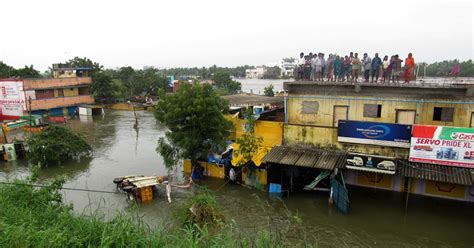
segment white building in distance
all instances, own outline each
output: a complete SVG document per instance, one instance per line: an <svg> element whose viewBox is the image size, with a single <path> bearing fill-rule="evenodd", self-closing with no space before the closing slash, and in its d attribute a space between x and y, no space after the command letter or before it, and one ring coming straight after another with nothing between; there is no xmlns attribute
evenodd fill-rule
<svg viewBox="0 0 474 248"><path fill-rule="evenodd" d="M266 71L266 67L264 66L257 66L256 68L252 69L246 69L246 78L262 79L263 78Z"/></svg>

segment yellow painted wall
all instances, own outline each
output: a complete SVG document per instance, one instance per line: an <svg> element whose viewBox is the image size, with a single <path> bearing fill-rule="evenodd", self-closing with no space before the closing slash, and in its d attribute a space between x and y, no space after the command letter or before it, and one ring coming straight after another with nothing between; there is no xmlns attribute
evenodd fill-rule
<svg viewBox="0 0 474 248"><path fill-rule="evenodd" d="M374 187L388 189L392 189L392 179L393 179L391 175L377 173L367 172L363 172L359 171L358 173L357 171L357 183L360 185L370 187Z"/></svg>
<svg viewBox="0 0 474 248"><path fill-rule="evenodd" d="M210 164L204 161L199 161L199 163L207 172L208 173L207 176L217 178L224 178L225 176L224 172L224 168L223 166L219 166L215 164ZM191 161L189 159L185 159L183 162L183 171L186 173L191 173L192 171Z"/></svg>
<svg viewBox="0 0 474 248"><path fill-rule="evenodd" d="M191 161L189 159L185 159L183 162L183 171L186 173L191 173L192 171Z"/></svg>
<svg viewBox="0 0 474 248"><path fill-rule="evenodd" d="M248 185L255 187L260 190L266 190L267 182L267 170L263 169L248 169L242 171L242 183Z"/></svg>
<svg viewBox="0 0 474 248"><path fill-rule="evenodd" d="M65 88L67 89L63 89L64 93L64 95L65 97L70 96L78 96L79 94L78 88Z"/></svg>
<svg viewBox="0 0 474 248"><path fill-rule="evenodd" d="M389 101L360 99L351 97L350 99L341 95L339 99L325 99L317 96L313 97L305 96L305 98L293 98L290 96L288 100L288 120L289 124L296 124L313 125L331 127L333 126L333 112L334 106L339 105L349 106L348 118L351 120L396 123L396 110L416 110L417 114L417 124L468 127L470 126L471 113L474 113L474 104L455 104L443 103L447 101L443 99L434 99L426 103L417 103L410 99L411 102L406 102L404 98L388 99ZM433 115L434 107L452 107L455 109L453 122L449 122L433 121ZM382 104L381 118L373 118L363 117L364 104ZM303 101L317 101L319 104L319 109L317 114L302 114L302 105Z"/></svg>
<svg viewBox="0 0 474 248"><path fill-rule="evenodd" d="M263 142L262 146L271 147L282 144L283 130L283 126L284 126L283 122L266 121L257 120L255 123L255 135L263 138ZM233 118L229 117L231 116L226 116L227 119L233 122L235 129L235 138L241 137L243 132L243 127L247 121L243 119Z"/></svg>
<svg viewBox="0 0 474 248"><path fill-rule="evenodd" d="M474 111L474 104L421 103L404 101L404 98L392 99L386 101L366 100L362 98L346 97L340 96L341 99L327 99L322 96L305 96L304 98L292 97L290 96L288 100L288 125L285 126L284 133L285 144L303 144L329 148L334 148L343 149L347 151L398 157L399 158L408 158L409 149L387 147L371 145L361 145L345 143L339 143L337 140L337 127L333 127L333 118L334 106L349 106L348 115L349 120L396 123L397 110L415 110L417 114L416 120L416 124L470 127L471 115ZM433 115L434 107L451 107L455 108L453 122L449 122L433 121ZM382 104L381 118L371 118L363 116L364 108L364 104ZM317 101L319 106L316 114L302 114L303 101ZM432 101L438 101L443 102L447 100L429 100Z"/></svg>
<svg viewBox="0 0 474 248"><path fill-rule="evenodd" d="M455 185L457 184L438 182L430 181L426 181L425 188L425 193L436 196L440 196L459 199L464 199L466 190L465 186L461 185Z"/></svg>
<svg viewBox="0 0 474 248"><path fill-rule="evenodd" d="M300 144L305 145L310 145L324 148L339 149L344 149L345 151L357 153L374 154L385 156L393 156L399 158L406 158L410 150L402 148L358 144L340 143L337 140L337 128L331 127L304 126L294 125L285 125L284 130L284 139L285 144L290 145Z"/></svg>

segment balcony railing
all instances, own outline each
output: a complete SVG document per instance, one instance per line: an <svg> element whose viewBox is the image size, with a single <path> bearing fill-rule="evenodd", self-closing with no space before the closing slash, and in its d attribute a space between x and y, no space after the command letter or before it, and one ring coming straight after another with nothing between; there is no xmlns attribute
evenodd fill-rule
<svg viewBox="0 0 474 248"><path fill-rule="evenodd" d="M63 97L56 98L40 99L36 99L31 101L31 110L50 109L54 108L71 106L83 104L94 104L94 99L92 95L83 95L79 96Z"/></svg>

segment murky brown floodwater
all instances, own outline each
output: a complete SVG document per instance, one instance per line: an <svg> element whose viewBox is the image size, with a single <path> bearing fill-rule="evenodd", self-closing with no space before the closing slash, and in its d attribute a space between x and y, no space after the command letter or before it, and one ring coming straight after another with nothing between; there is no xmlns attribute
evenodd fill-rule
<svg viewBox="0 0 474 248"><path fill-rule="evenodd" d="M280 223L279 217L285 216L287 207L292 213L300 215L307 233L316 237L320 247L474 247L474 204L421 197L411 197L406 212L404 202L400 194L371 189L349 188L350 213L345 215L328 206L327 195L318 193L301 193L282 200L269 198L266 193L235 185L228 184L221 188L223 180L207 179L201 183L212 189L220 189L217 194L228 218L234 218L240 228L251 231L270 226L277 227ZM167 174L160 157L155 151L158 138L164 134L164 130L156 122L151 113L139 112L140 126L139 133L133 129L133 112L106 111L106 116L91 119L71 120L67 125L80 132L94 148L94 155L92 159L45 168L40 171L40 177L43 181L62 174L70 177L65 187L84 188L108 191L115 191L115 185L111 182L115 177L134 174L155 175ZM108 215L127 209L131 206L123 194L64 191L65 199L74 204L76 212L86 212L98 210ZM173 201L170 205L164 198L155 199L152 203L140 206L139 211L151 225L169 217L172 209L192 191L175 189L172 193ZM25 161L0 162L0 180L10 177L21 177L30 174ZM174 171L173 174L180 176L180 171Z"/></svg>

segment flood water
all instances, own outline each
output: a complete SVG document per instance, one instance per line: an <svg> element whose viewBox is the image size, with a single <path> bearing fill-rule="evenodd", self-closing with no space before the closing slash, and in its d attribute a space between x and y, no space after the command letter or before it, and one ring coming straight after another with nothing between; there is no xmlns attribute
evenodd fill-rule
<svg viewBox="0 0 474 248"><path fill-rule="evenodd" d="M474 205L469 203L411 196L406 211L404 197L396 193L371 189L349 188L350 208L349 214L341 214L333 207L329 206L326 194L310 192L295 194L288 198L271 198L264 192L236 185L226 184L221 180L206 179L200 183L215 191L228 219L234 219L240 228L251 232L267 227L279 227L281 218L289 212L300 216L307 234L315 236L319 247L474 247ZM106 115L87 119L72 119L67 125L80 132L93 147L94 153L93 158L77 162L73 161L57 166L41 169L40 180L45 181L59 175L66 175L68 179L65 187L98 190L110 192L88 192L64 190L65 199L74 205L74 209L79 213L99 210L103 214L110 216L118 212L126 210L132 206L123 194L115 193L115 186L112 181L115 177L135 174L152 175L163 175L168 173L155 149L158 138L164 135L164 129L158 125L150 112L138 112L139 120L139 132L132 128L134 120L133 112L119 111L106 111ZM140 205L138 211L152 225L170 217L173 209L187 196L192 194L192 190L181 189L173 189L171 205L163 198L154 199L152 203ZM30 173L25 161L0 162L0 180L10 177L24 177ZM177 170L169 173L176 175L176 181L180 178L181 172Z"/></svg>

